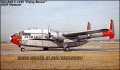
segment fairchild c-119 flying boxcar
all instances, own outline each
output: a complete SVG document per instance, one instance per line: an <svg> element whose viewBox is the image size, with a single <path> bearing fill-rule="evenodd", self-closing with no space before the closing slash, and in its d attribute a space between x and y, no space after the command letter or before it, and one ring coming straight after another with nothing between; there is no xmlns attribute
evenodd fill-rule
<svg viewBox="0 0 120 70"><path fill-rule="evenodd" d="M114 32L114 27L113 20L111 20L109 26L110 24L109 29L104 29L94 30L90 30L91 28L91 26L89 22L88 21L87 27L87 31L83 32L71 33L66 33L57 31L49 28L47 29L27 29L11 36L10 39L12 43L18 45L21 49L21 51L25 51L25 47L39 47L45 49L43 50L48 50L50 48L62 48L66 51L69 51L70 47L74 47L82 45L88 42L87 40L92 38L105 37L109 37L109 39L113 39L115 35Z"/></svg>

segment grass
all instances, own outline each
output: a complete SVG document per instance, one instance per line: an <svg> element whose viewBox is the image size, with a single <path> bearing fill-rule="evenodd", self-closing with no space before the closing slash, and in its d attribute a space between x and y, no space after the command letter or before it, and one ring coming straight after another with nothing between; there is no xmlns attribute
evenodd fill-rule
<svg viewBox="0 0 120 70"><path fill-rule="evenodd" d="M62 54L63 53L53 54L40 54L42 55L36 54L29 54L19 55L21 54L17 55L19 54L15 55L2 55L1 58L1 68L4 69L119 69L119 53L118 51L114 51L110 52L111 51L107 52L76 52L78 53L74 52L70 52ZM60 56L58 55L63 56L83 56L83 59L81 60L18 60L18 56L42 56L40 55L45 56L56 56L56 55Z"/></svg>
<svg viewBox="0 0 120 70"><path fill-rule="evenodd" d="M47 53L37 54L17 54L11 55L13 54L9 55L1 55L1 69L114 69L112 70L116 69L119 69L119 51L82 51L78 52L80 51L65 52L61 51L63 53L60 53L56 51L55 52L54 54L50 53L46 54ZM60 56L83 56L83 59L81 60L18 60L18 56L29 56L27 57L34 56L57 56L55 55ZM6 44L8 45L4 44L3 46L2 44L2 48L4 45L5 47L1 49L4 50L14 50L19 49L19 48L15 46L13 46L17 48L13 49L13 47L9 47L12 45ZM109 45L107 46L113 47L111 46L119 47L119 46L118 42L117 44L103 44L103 46ZM90 43L92 44L89 43L83 46L92 46L97 44ZM97 45L98 46L102 44L100 43L98 44Z"/></svg>

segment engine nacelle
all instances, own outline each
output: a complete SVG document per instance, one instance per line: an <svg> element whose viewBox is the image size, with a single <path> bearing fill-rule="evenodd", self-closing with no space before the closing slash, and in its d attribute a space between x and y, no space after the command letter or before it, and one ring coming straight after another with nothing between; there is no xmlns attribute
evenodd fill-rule
<svg viewBox="0 0 120 70"><path fill-rule="evenodd" d="M64 36L63 38L62 33L52 30L51 29L50 35L51 33L51 39L57 40L61 41L64 40Z"/></svg>

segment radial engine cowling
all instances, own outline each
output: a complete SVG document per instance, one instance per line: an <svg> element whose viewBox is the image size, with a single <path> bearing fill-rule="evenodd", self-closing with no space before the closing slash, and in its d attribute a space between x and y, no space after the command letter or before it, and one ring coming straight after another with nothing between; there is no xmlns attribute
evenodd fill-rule
<svg viewBox="0 0 120 70"><path fill-rule="evenodd" d="M61 40L59 41L63 40L63 38L62 34L56 31L51 30L50 35L51 33L51 39L57 40Z"/></svg>

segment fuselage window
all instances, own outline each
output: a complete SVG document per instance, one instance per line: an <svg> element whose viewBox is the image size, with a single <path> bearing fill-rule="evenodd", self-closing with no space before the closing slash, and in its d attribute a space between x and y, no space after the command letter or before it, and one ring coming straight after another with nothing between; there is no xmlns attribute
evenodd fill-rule
<svg viewBox="0 0 120 70"><path fill-rule="evenodd" d="M34 39L40 39L40 36L34 36Z"/></svg>
<svg viewBox="0 0 120 70"><path fill-rule="evenodd" d="M33 38L33 36L25 35L24 38Z"/></svg>
<svg viewBox="0 0 120 70"><path fill-rule="evenodd" d="M30 36L32 34L28 33L24 33L24 35L26 35Z"/></svg>
<svg viewBox="0 0 120 70"><path fill-rule="evenodd" d="M33 38L33 36L30 37Z"/></svg>
<svg viewBox="0 0 120 70"><path fill-rule="evenodd" d="M23 38L30 38L31 33L25 33L22 35L26 36Z"/></svg>

